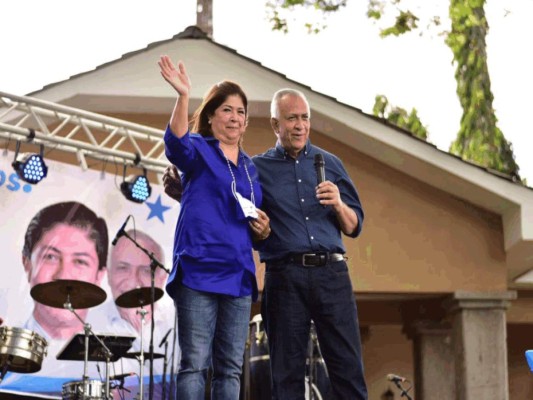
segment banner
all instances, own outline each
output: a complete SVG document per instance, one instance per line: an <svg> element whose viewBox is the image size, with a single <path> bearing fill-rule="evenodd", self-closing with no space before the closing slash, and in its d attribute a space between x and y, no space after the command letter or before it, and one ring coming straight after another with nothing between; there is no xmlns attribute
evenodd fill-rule
<svg viewBox="0 0 533 400"><path fill-rule="evenodd" d="M171 270L174 233L180 205L164 193L162 186L151 183L152 193L146 203L140 204L127 200L120 191L123 165L118 165L116 175L47 160L48 176L37 185L30 185L20 179L11 167L15 153L4 150L0 155L0 216L2 220L0 232L1 275L0 282L0 316L4 321L0 331L0 361L7 370L0 386L0 392L74 398L66 396L88 385L85 389L98 394L103 387L107 364L103 361L88 361L87 366L88 381L83 382L85 371L84 354L68 355L79 360L57 358L72 346L83 345L87 327L117 348L116 352L129 354L111 363L109 373L113 377L114 399L138 398L140 377L143 376L144 395L148 399L150 363L146 360L142 369L139 360L142 340L145 359L149 359L152 313L145 297L151 280L150 258L138 245ZM165 292L155 303L153 338L154 359L153 363L154 399L160 399L170 388L170 372L177 372L176 360L180 356L174 329L175 313L172 301ZM155 287L164 289L168 273L156 267L154 277ZM128 215L132 215L124 231L138 243L122 236L113 247L111 243ZM142 169L128 168L130 174L141 174ZM115 299L123 300L119 308ZM75 281L67 288L64 283ZM32 296L29 291L36 286Z"/></svg>

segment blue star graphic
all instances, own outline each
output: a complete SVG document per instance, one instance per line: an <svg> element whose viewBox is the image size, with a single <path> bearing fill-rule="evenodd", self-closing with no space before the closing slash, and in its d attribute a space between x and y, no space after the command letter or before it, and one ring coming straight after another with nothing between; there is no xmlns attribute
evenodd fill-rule
<svg viewBox="0 0 533 400"><path fill-rule="evenodd" d="M157 217L162 223L166 222L164 220L163 213L168 210L172 208L171 207L163 205L161 201L161 195L159 195L156 201L152 203L152 202L145 201L145 205L146 203L150 209L150 213L147 219L148 220L154 217Z"/></svg>

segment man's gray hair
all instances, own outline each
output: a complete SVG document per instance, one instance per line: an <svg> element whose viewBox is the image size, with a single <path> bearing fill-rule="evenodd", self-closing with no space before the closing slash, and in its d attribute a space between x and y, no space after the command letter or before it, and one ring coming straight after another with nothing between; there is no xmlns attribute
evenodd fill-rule
<svg viewBox="0 0 533 400"><path fill-rule="evenodd" d="M286 95L295 96L302 98L305 102L310 114L310 109L308 101L305 95L301 91L294 89L284 88L277 91L273 96L271 103L271 118L279 118L279 102L282 97Z"/></svg>

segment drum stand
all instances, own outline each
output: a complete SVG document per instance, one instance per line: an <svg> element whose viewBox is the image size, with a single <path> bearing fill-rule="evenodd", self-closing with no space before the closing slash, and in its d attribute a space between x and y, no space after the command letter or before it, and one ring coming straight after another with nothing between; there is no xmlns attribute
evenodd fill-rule
<svg viewBox="0 0 533 400"><path fill-rule="evenodd" d="M243 373L244 388L241 394L244 400L250 400L250 365L249 367L250 359L250 350L251 346L250 335L250 329L249 327L247 338L245 345L244 360L243 366L243 370L242 375Z"/></svg>
<svg viewBox="0 0 533 400"><path fill-rule="evenodd" d="M308 374L308 380L307 380L309 395L309 400L315 400L314 392L313 387L313 379L315 371L316 365L315 367L314 346L314 334L311 329L309 338L308 349L308 359L309 363Z"/></svg>
<svg viewBox="0 0 533 400"><path fill-rule="evenodd" d="M139 362L140 373L139 374L140 378L140 382L139 387L140 388L139 395L139 400L143 400L144 392L144 372L143 374L144 366L144 352L143 341L144 331L143 329L145 321L145 316L147 312L142 304L140 309L136 313L141 315L141 321L140 350L140 354L138 358Z"/></svg>
<svg viewBox="0 0 533 400"><path fill-rule="evenodd" d="M6 373L8 372L11 359L14 357L10 355L8 359L4 364L0 366L0 383L1 383Z"/></svg>
<svg viewBox="0 0 533 400"><path fill-rule="evenodd" d="M315 381L316 379L316 365L318 358L322 358L320 347L316 333L312 325L310 332L308 347L308 359L309 363L308 378L307 385L308 383L309 396L309 400L322 400L322 397L318 389L318 386ZM314 354L316 348L318 354Z"/></svg>
<svg viewBox="0 0 533 400"><path fill-rule="evenodd" d="M154 306L156 294L155 287L155 272L156 268L160 268L170 275L170 271L160 262L155 258L154 254L150 252L139 244L135 239L131 237L125 230L122 235L130 240L133 244L147 255L150 259L151 275L150 297L151 313L151 329L149 350L150 358L150 367L149 396L149 400L152 400L153 396L153 389L154 385L153 380L153 337L155 325L154 316L155 311ZM144 366L143 341L142 330L141 332L141 376L141 382L140 387L143 388L142 373ZM147 312L143 310L141 304L141 311L136 311L141 314L142 322L142 326L144 323L144 317ZM142 390L141 391L141 400L143 395Z"/></svg>
<svg viewBox="0 0 533 400"><path fill-rule="evenodd" d="M92 335L97 340L104 350L106 359L105 378L105 398L111 400L110 393L109 369L110 365L110 361L112 354L108 347L104 343L92 330L90 324L86 323L81 319L72 306L70 300L70 296L71 295L67 294L67 299L63 306L66 309L72 312L76 317L84 326L85 340L84 344L85 348L84 355L84 366L83 383L88 382L89 378L88 371L89 340L89 336ZM82 398L85 399L85 392Z"/></svg>

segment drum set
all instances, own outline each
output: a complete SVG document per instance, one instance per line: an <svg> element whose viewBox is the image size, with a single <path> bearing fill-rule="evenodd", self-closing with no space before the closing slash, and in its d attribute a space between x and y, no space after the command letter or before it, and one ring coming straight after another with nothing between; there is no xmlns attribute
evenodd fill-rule
<svg viewBox="0 0 533 400"><path fill-rule="evenodd" d="M249 333L246 345L245 360L243 373L244 393L242 397L246 400L268 400L272 399L271 384L270 360L268 346L268 339L265 332L261 315L257 314L252 319L249 324ZM329 391L330 384L326 366L322 357L314 323L311 320L311 325L306 362L305 385L305 400L323 400Z"/></svg>
<svg viewBox="0 0 533 400"><path fill-rule="evenodd" d="M127 353L137 337L133 336L101 335L94 333L90 325L81 319L75 310L94 307L104 302L107 296L104 290L97 286L83 281L71 280L55 280L50 282L36 285L31 289L30 294L34 300L47 306L66 309L73 313L84 326L84 332L76 334L62 349L57 355L57 360L67 360L84 361L83 375L81 380L68 382L62 385L62 400L113 400L112 390L119 385L110 382L119 378L110 377L110 363L118 360L123 357L137 359L139 364L139 400L143 400L143 375L145 356L142 329L140 337L140 352ZM8 372L23 373L37 373L41 368L43 360L47 355L48 342L37 333L27 329L2 326L0 330L0 383ZM121 308L141 308L137 311L144 326L146 312L144 306L152 304L163 296L163 290L159 288L147 287L130 290L118 297L114 302ZM89 379L88 366L89 361L106 362L105 381ZM135 373L120 375L121 379ZM154 353L152 358L159 358L159 354Z"/></svg>
<svg viewBox="0 0 533 400"><path fill-rule="evenodd" d="M43 360L47 354L47 341L36 333L26 329L13 327L0 327L0 383L8 371L20 373L31 373L39 371Z"/></svg>

